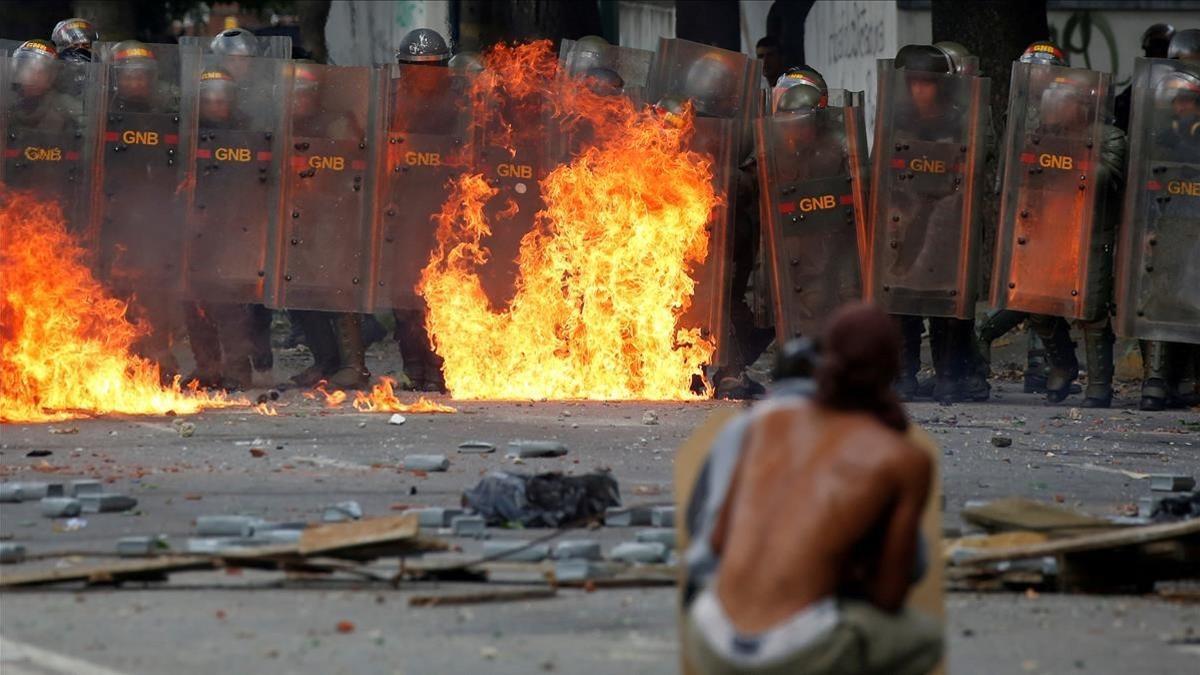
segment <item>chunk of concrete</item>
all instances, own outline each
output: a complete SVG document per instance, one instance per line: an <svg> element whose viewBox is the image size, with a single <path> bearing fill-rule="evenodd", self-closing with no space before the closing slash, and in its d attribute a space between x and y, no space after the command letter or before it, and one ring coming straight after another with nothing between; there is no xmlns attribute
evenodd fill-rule
<svg viewBox="0 0 1200 675"><path fill-rule="evenodd" d="M116 493L84 493L78 497L84 513L102 513L121 512L131 509L137 505L137 499Z"/></svg>
<svg viewBox="0 0 1200 675"><path fill-rule="evenodd" d="M1194 477L1178 474L1155 474L1150 477L1151 481L1150 490L1158 492L1184 492L1192 490L1195 486L1195 481Z"/></svg>
<svg viewBox="0 0 1200 675"><path fill-rule="evenodd" d="M415 510L418 515L420 528L441 528L450 526L454 518L464 514L461 509L432 507Z"/></svg>
<svg viewBox="0 0 1200 675"><path fill-rule="evenodd" d="M22 485L19 483L0 483L0 503L16 503L22 501L21 496Z"/></svg>
<svg viewBox="0 0 1200 675"><path fill-rule="evenodd" d="M483 552L485 557L501 560L520 562L540 562L549 557L550 551L546 544L536 544L530 545L527 541L517 540L493 540L484 543Z"/></svg>
<svg viewBox="0 0 1200 675"><path fill-rule="evenodd" d="M628 563L661 563L667 560L670 551L664 544L656 542L625 542L611 549L609 556L610 560Z"/></svg>
<svg viewBox="0 0 1200 675"><path fill-rule="evenodd" d="M465 454L487 454L494 453L497 449L495 445L484 441L466 441L458 445L458 452Z"/></svg>
<svg viewBox="0 0 1200 675"><path fill-rule="evenodd" d="M610 577L609 571L602 564L589 560L574 558L559 560L555 563L554 573L557 581L566 583L575 582L582 582Z"/></svg>
<svg viewBox="0 0 1200 675"><path fill-rule="evenodd" d="M450 464L448 458L444 455L407 455L403 461L403 468L412 471L439 472L443 472L447 470Z"/></svg>
<svg viewBox="0 0 1200 675"><path fill-rule="evenodd" d="M35 501L47 497L65 497L62 483L25 482L0 483L0 502L14 502Z"/></svg>
<svg viewBox="0 0 1200 675"><path fill-rule="evenodd" d="M196 534L202 537L224 537L241 536L247 526L254 527L258 524L264 522L261 518L243 515L207 515L196 518Z"/></svg>
<svg viewBox="0 0 1200 675"><path fill-rule="evenodd" d="M339 522L344 522L354 520L360 520L363 516L363 512L361 506L355 501L344 501L325 508L321 521L328 523Z"/></svg>
<svg viewBox="0 0 1200 675"><path fill-rule="evenodd" d="M261 520L256 521L258 522L248 523L242 528L241 535L244 538L251 538L261 533L280 530L301 531L308 527L308 523L300 521L280 522L272 522Z"/></svg>
<svg viewBox="0 0 1200 675"><path fill-rule="evenodd" d="M42 515L51 518L65 518L78 516L82 511L82 503L77 499L65 497L56 497L52 498L43 498L40 502L40 510Z"/></svg>
<svg viewBox="0 0 1200 675"><path fill-rule="evenodd" d="M671 528L656 528L638 531L635 536L636 541L646 543L658 543L662 544L672 551L676 546L676 531Z"/></svg>
<svg viewBox="0 0 1200 675"><path fill-rule="evenodd" d="M647 526L651 525L651 513L650 509L643 507L633 507L629 508L615 507L610 507L606 510L605 517L605 524L609 526L620 527Z"/></svg>
<svg viewBox="0 0 1200 675"><path fill-rule="evenodd" d="M68 496L75 497L79 497L85 494L98 494L104 492L103 484L97 480L79 480L70 482L68 490Z"/></svg>
<svg viewBox="0 0 1200 675"><path fill-rule="evenodd" d="M266 529L264 530L255 530L252 536L248 537L243 537L236 540L239 545L253 546L287 544L294 544L300 541L303 531L299 529Z"/></svg>
<svg viewBox="0 0 1200 675"><path fill-rule="evenodd" d="M671 506L661 506L659 507L652 507L650 515L651 525L654 527L666 528L667 527L674 527L675 523L675 507Z"/></svg>
<svg viewBox="0 0 1200 675"><path fill-rule="evenodd" d="M165 537L158 535L148 535L146 536L130 536L119 538L115 549L119 557L143 557L158 554L165 546Z"/></svg>
<svg viewBox="0 0 1200 675"><path fill-rule="evenodd" d="M185 543L185 551L189 553L200 554L216 554L229 549L239 548L239 538L227 537L199 537L187 539Z"/></svg>
<svg viewBox="0 0 1200 675"><path fill-rule="evenodd" d="M486 521L483 517L475 515L460 515L451 519L450 526L453 535L458 536L481 537L486 533Z"/></svg>
<svg viewBox="0 0 1200 675"><path fill-rule="evenodd" d="M592 540L562 540L554 548L552 557L557 560L575 559L597 561L602 560L602 551L599 542Z"/></svg>
<svg viewBox="0 0 1200 675"><path fill-rule="evenodd" d="M566 446L560 442L556 441L528 440L519 440L508 443L508 450L519 458L549 458L560 457L569 453Z"/></svg>
<svg viewBox="0 0 1200 675"><path fill-rule="evenodd" d="M8 542L0 542L0 564L16 564L24 561L26 554L25 545Z"/></svg>

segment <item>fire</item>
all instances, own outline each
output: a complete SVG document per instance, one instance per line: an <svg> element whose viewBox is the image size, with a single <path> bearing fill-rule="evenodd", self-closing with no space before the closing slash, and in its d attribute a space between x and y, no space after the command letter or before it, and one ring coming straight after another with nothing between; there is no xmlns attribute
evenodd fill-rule
<svg viewBox="0 0 1200 675"><path fill-rule="evenodd" d="M341 390L335 390L331 392L326 389L327 381L321 380L317 384L312 391L303 393L304 397L311 400L317 400L319 395L324 401L325 406L329 408L338 408L346 400L347 396L345 392Z"/></svg>
<svg viewBox="0 0 1200 675"><path fill-rule="evenodd" d="M0 422L44 422L108 413L145 414L190 414L206 408L241 404L218 395L181 388L177 377L171 386L161 386L158 366L132 354L132 347L146 328L126 320L127 303L109 296L85 264L85 252L66 231L60 208L23 193L4 190L0 193Z"/></svg>
<svg viewBox="0 0 1200 675"><path fill-rule="evenodd" d="M266 403L260 403L252 407L255 413L262 415L267 416L278 416L278 412L276 408Z"/></svg>
<svg viewBox="0 0 1200 675"><path fill-rule="evenodd" d="M444 358L445 383L455 397L467 399L624 399L677 400L693 398L691 384L716 347L696 329L678 326L696 288L691 272L708 256L707 219L719 200L711 184L710 158L686 150L692 124L666 125L650 110L636 108L628 98L598 96L577 80L558 77L548 41L514 47L499 46L485 57L487 68L471 93L476 100L507 96L521 99L536 93L545 95L554 109L554 125L568 132L585 126L594 144L550 173L540 184L545 206L521 243L516 291L506 308L493 308L477 271L490 259L485 240L492 232L484 217L484 205L498 193L480 174L462 176L452 184L452 193L438 216L438 243L417 287L429 306L427 326L438 354ZM495 128L509 129L513 126L500 119Z"/></svg>
<svg viewBox="0 0 1200 675"><path fill-rule="evenodd" d="M456 413L457 409L436 402L422 396L414 404L404 404L396 396L394 392L395 379L387 377L380 377L380 383L373 386L370 393L356 392L352 406L360 412L395 412L418 413Z"/></svg>

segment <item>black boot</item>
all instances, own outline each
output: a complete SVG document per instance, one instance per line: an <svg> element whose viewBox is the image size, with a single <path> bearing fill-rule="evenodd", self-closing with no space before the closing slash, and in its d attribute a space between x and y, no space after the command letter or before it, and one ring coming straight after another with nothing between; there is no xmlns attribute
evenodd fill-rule
<svg viewBox="0 0 1200 675"><path fill-rule="evenodd" d="M314 364L289 379L297 386L310 387L331 376L338 369L339 359L337 344L330 313L306 310L291 310L288 315L293 324L300 327L305 343L313 357Z"/></svg>
<svg viewBox="0 0 1200 675"><path fill-rule="evenodd" d="M363 389L369 384L370 374L365 365L365 349L362 341L361 328L361 316L353 313L340 313L336 316L335 323L340 368L328 380L332 386L343 389Z"/></svg>
<svg viewBox="0 0 1200 675"><path fill-rule="evenodd" d="M202 304L190 301L184 305L185 324L187 329L191 349L195 362L195 368L182 378L183 385L195 380L201 388L215 388L220 386L221 370L221 351L216 321Z"/></svg>
<svg viewBox="0 0 1200 675"><path fill-rule="evenodd" d="M262 305L250 305L246 307L250 315L251 327L251 338L253 347L252 360L253 370L260 372L267 372L273 369L273 356L271 338L271 329L273 314L271 310Z"/></svg>
<svg viewBox="0 0 1200 675"><path fill-rule="evenodd" d="M1139 409L1146 411L1160 411L1166 408L1169 394L1168 383L1168 346L1165 342L1141 340L1139 345L1143 361L1143 379Z"/></svg>
<svg viewBox="0 0 1200 675"><path fill-rule="evenodd" d="M417 310L394 310L396 343L401 356L403 368L407 380L403 388L414 391L425 391L427 386L427 367L430 361L426 354L428 342L423 323L423 313Z"/></svg>
<svg viewBox="0 0 1200 675"><path fill-rule="evenodd" d="M920 367L921 338L923 321L921 317L898 315L894 315L900 329L902 338L901 349L901 369L896 385L897 395L904 401L914 401L918 395L918 384L917 377Z"/></svg>
<svg viewBox="0 0 1200 675"><path fill-rule="evenodd" d="M959 399L958 361L960 355L955 353L955 344L953 319L943 318L929 318L930 346L935 375L933 394L934 400L944 405L951 404Z"/></svg>
<svg viewBox="0 0 1200 675"><path fill-rule="evenodd" d="M1082 406L1086 408L1107 408L1111 405L1114 368L1113 355L1113 346L1115 338L1109 317L1105 315L1101 320L1085 323L1084 328L1085 349L1087 364L1088 383L1084 393L1085 397Z"/></svg>
<svg viewBox="0 0 1200 675"><path fill-rule="evenodd" d="M225 304L221 305L211 305L213 317L217 323L223 357L221 387L230 390L243 390L251 388L253 383L253 360L256 348L254 337L255 326L251 306L236 304Z"/></svg>
<svg viewBox="0 0 1200 675"><path fill-rule="evenodd" d="M1072 384L1078 377L1079 366L1074 343L1070 338L1069 327L1065 320L1059 317L1037 316L1030 319L1045 347L1047 359L1050 365L1046 383L1046 397L1049 402L1056 403L1063 401L1070 394Z"/></svg>

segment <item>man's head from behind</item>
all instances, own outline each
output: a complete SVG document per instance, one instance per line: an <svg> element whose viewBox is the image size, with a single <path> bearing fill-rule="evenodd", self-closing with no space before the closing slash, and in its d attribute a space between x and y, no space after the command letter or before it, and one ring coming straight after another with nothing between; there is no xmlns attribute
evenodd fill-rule
<svg viewBox="0 0 1200 675"><path fill-rule="evenodd" d="M891 386L899 373L901 344L899 331L893 319L876 306L860 303L843 306L831 318L822 337L822 357L817 369L817 402L824 406L836 410L868 412L878 418L883 424L901 431L907 428L907 418Z"/></svg>

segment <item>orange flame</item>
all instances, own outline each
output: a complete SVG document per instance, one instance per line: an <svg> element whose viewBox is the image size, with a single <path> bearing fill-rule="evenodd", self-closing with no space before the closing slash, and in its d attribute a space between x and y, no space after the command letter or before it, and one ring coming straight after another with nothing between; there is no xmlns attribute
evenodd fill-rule
<svg viewBox="0 0 1200 675"><path fill-rule="evenodd" d="M356 392L352 406L360 412L395 412L418 413L456 413L457 409L436 402L422 396L414 404L404 404L396 396L394 392L395 379L387 377L380 377L380 383L373 386L370 393Z"/></svg>
<svg viewBox="0 0 1200 675"><path fill-rule="evenodd" d="M132 354L131 348L146 328L126 320L127 303L110 296L92 276L84 261L85 252L66 231L60 207L5 188L0 194L0 422L41 422L108 413L147 414L190 414L205 408L244 404L194 389L182 390L177 377L170 387L161 386L158 365Z"/></svg>
<svg viewBox="0 0 1200 675"><path fill-rule="evenodd" d="M341 390L335 390L331 392L326 389L327 381L322 380L317 383L312 392L304 392L303 397L316 401L318 393L323 398L325 406L329 408L338 408L346 400L347 396L345 392Z"/></svg>
<svg viewBox="0 0 1200 675"><path fill-rule="evenodd" d="M279 416L276 408L265 403L261 403L254 406L253 407L254 412L261 415L268 416Z"/></svg>
<svg viewBox="0 0 1200 675"><path fill-rule="evenodd" d="M678 125L665 124L650 110L638 110L628 98L598 96L577 80L558 76L549 41L513 47L498 46L485 57L487 69L471 93L477 101L495 97L523 100L537 93L553 108L554 126L568 132L586 126L593 144L540 181L545 208L536 215L534 229L521 240L516 292L506 309L493 309L477 271L490 257L484 241L492 232L484 217L485 203L499 192L480 175L464 175L452 183L452 193L436 218L438 243L417 287L429 306L427 326L437 353L443 357L446 385L457 399L626 399L675 400L695 398L690 386L715 349L696 328L678 327L694 293L693 271L708 255L707 219L719 200L711 184L710 158L687 151L691 116ZM495 119L481 122L511 133L513 124Z"/></svg>

